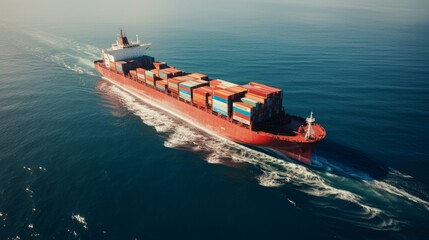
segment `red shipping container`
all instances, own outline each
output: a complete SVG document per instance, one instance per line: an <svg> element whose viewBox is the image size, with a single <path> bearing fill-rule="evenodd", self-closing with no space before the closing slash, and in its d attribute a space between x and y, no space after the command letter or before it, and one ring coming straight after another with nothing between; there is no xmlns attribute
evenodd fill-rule
<svg viewBox="0 0 429 240"><path fill-rule="evenodd" d="M212 80L209 82L210 86L210 87L214 88L221 84L221 81L219 80Z"/></svg>
<svg viewBox="0 0 429 240"><path fill-rule="evenodd" d="M208 93L210 95L214 94L213 93L213 88L212 88L208 86L204 86L197 89L201 89L199 90L204 91Z"/></svg>
<svg viewBox="0 0 429 240"><path fill-rule="evenodd" d="M204 74L196 72L197 73L192 73L188 75L184 76L191 79L188 80L207 80L208 78L208 76Z"/></svg>
<svg viewBox="0 0 429 240"><path fill-rule="evenodd" d="M269 86L254 82L250 82L249 85L254 86L255 86L267 89L268 90L275 93L279 93L283 90Z"/></svg>
<svg viewBox="0 0 429 240"><path fill-rule="evenodd" d="M235 112L234 110L233 115L234 115L249 121L252 119L250 117L245 115L238 112Z"/></svg>
<svg viewBox="0 0 429 240"><path fill-rule="evenodd" d="M226 90L236 93L246 93L248 91L247 88L239 86L236 86L232 87L226 88Z"/></svg>
<svg viewBox="0 0 429 240"><path fill-rule="evenodd" d="M144 74L145 74L146 69L142 68L138 68L136 69L137 73Z"/></svg>
<svg viewBox="0 0 429 240"><path fill-rule="evenodd" d="M154 69L153 69L149 71L155 74L155 76L159 77L158 70Z"/></svg>
<svg viewBox="0 0 429 240"><path fill-rule="evenodd" d="M246 93L245 96L247 98L249 98L259 102L263 104L265 104L267 100L267 99L258 95L257 95L250 93Z"/></svg>
<svg viewBox="0 0 429 240"><path fill-rule="evenodd" d="M234 94L235 93L222 89L217 89L213 90L213 96L218 96L224 99L229 99L233 98Z"/></svg>
<svg viewBox="0 0 429 240"><path fill-rule="evenodd" d="M157 62L159 61L153 63L156 69L159 70L167 67L167 66L166 62Z"/></svg>

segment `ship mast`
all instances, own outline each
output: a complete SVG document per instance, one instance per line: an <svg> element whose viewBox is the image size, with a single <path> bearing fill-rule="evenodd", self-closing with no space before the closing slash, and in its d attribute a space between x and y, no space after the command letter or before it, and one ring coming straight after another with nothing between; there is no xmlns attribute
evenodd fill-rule
<svg viewBox="0 0 429 240"><path fill-rule="evenodd" d="M313 112L311 112L310 116L306 118L307 125L307 129L305 135L305 139L307 139L307 140L312 138L314 133L314 131L312 125L315 121L315 118L313 118Z"/></svg>

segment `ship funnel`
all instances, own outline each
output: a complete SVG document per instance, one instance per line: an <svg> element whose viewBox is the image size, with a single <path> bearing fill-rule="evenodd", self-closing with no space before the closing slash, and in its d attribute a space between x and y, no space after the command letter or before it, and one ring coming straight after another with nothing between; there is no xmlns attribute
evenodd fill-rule
<svg viewBox="0 0 429 240"><path fill-rule="evenodd" d="M313 118L313 112L311 112L310 116L306 118L307 128L305 135L305 139L311 139L313 137L314 131L312 127L312 125L315 121L315 118Z"/></svg>

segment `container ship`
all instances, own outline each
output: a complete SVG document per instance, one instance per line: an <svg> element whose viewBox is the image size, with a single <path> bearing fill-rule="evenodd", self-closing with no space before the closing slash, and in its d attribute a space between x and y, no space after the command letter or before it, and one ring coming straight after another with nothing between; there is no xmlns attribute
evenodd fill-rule
<svg viewBox="0 0 429 240"><path fill-rule="evenodd" d="M244 85L240 85L223 80L210 78L205 74L196 72L188 73L169 65L165 62L155 61L154 57L145 54L151 43L140 43L137 36L137 41L129 41L121 29L116 41L111 48L102 50L102 59L94 61L95 69L106 79L118 86L138 95L150 104L160 109L168 112L208 132L241 144L261 148L274 153L289 157L307 164L312 164L311 156L314 146L326 136L326 131L322 126L316 123L312 113L305 119L285 112L282 102L284 93L281 89L254 82L250 82Z"/></svg>

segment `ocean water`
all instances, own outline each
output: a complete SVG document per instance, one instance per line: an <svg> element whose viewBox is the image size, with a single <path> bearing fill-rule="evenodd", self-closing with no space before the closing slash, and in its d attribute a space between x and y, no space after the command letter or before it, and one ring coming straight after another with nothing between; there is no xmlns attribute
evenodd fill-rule
<svg viewBox="0 0 429 240"><path fill-rule="evenodd" d="M311 23L285 20L288 24L277 22L240 22L232 26L218 25L195 27L162 25L158 27L135 24L123 26L129 35L139 34L142 39L154 43L148 54L188 72L198 71L219 78L242 84L257 81L284 89L284 105L287 111L305 117L313 110L317 121L327 129L327 139L316 147L314 156L315 166L306 166L291 160L281 160L262 152L210 135L149 105L136 96L104 80L92 67L92 61L99 58L101 49L109 47L115 37L116 28L101 24L77 29L70 26L44 26L13 28L1 25L0 60L0 239L309 239L425 239L429 234L429 177L428 114L429 96L429 47L427 26L374 22Z"/></svg>

